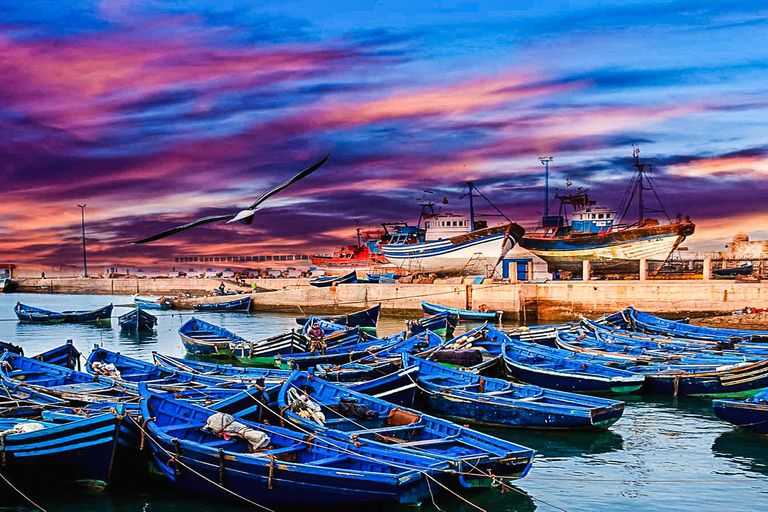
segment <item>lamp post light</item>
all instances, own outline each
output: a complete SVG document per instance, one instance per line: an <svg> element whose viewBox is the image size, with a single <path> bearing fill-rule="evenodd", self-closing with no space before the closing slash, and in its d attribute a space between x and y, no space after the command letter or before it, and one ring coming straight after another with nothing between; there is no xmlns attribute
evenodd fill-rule
<svg viewBox="0 0 768 512"><path fill-rule="evenodd" d="M81 209L81 217L82 235L83 257L83 276L87 277L87 270L86 249L85 230L84 215L84 211L86 204L78 205Z"/></svg>
<svg viewBox="0 0 768 512"><path fill-rule="evenodd" d="M545 164L545 209L544 216L547 217L549 216L549 206L548 208L549 200L548 192L549 186L549 162L553 160L553 157L549 156L545 156L543 157L539 157L539 159L544 166Z"/></svg>

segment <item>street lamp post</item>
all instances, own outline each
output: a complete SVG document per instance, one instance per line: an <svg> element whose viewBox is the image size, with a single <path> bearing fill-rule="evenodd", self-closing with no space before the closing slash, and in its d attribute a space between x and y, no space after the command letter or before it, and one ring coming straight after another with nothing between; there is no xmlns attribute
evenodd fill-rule
<svg viewBox="0 0 768 512"><path fill-rule="evenodd" d="M84 215L84 211L86 204L78 205L81 209L81 217L82 235L83 257L83 273L84 277L87 277L87 270L86 249L85 230Z"/></svg>
<svg viewBox="0 0 768 512"><path fill-rule="evenodd" d="M539 157L539 159L544 166L545 164L545 209L544 216L547 217L549 216L549 198L548 194L549 186L549 162L553 160L553 157L549 156L545 156L543 157Z"/></svg>

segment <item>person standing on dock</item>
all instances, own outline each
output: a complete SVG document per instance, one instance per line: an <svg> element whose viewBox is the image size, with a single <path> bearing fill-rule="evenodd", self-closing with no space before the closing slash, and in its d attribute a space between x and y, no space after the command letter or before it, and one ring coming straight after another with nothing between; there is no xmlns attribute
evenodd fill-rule
<svg viewBox="0 0 768 512"><path fill-rule="evenodd" d="M310 341L309 350L313 355L317 353L318 349L321 353L324 356L327 345L324 339L324 332L319 323L315 322L312 327L307 333L309 337Z"/></svg>

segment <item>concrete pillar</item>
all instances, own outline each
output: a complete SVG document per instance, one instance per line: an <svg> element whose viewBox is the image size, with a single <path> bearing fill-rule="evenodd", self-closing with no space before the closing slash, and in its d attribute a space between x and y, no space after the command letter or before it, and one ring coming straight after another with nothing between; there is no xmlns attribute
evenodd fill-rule
<svg viewBox="0 0 768 512"><path fill-rule="evenodd" d="M582 279L583 281L587 281L591 280L591 268L590 261L588 260L583 260L582 265Z"/></svg>
<svg viewBox="0 0 768 512"><path fill-rule="evenodd" d="M705 257L703 261L703 280L708 281L712 279L712 262L710 257Z"/></svg>
<svg viewBox="0 0 768 512"><path fill-rule="evenodd" d="M646 259L641 259L639 262L639 277L640 281L646 281L648 272L647 273L648 268L647 261Z"/></svg>

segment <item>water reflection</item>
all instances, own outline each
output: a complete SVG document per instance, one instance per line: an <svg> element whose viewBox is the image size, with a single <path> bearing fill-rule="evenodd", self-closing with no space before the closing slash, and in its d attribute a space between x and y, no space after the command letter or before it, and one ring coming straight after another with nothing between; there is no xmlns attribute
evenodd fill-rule
<svg viewBox="0 0 768 512"><path fill-rule="evenodd" d="M525 446L536 450L538 456L550 458L569 457L615 452L623 449L623 437L618 433L610 430L606 431L585 431L510 429L482 428L482 430L490 434Z"/></svg>
<svg viewBox="0 0 768 512"><path fill-rule="evenodd" d="M745 470L768 475L768 436L737 428L726 432L717 437L712 446L712 450L715 457L727 458Z"/></svg>

